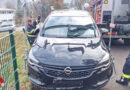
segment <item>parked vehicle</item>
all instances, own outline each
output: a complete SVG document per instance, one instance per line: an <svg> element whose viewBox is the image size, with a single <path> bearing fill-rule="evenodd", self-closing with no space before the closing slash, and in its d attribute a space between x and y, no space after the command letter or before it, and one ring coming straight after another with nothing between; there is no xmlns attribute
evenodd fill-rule
<svg viewBox="0 0 130 90"><path fill-rule="evenodd" d="M92 6L94 7L90 10L94 13L92 14L96 22L99 26L99 27L103 28L107 28L108 29L106 33L103 34L103 38L105 38L107 40L109 38L110 34L110 30L109 25L111 21L112 15L112 11L114 11L114 22L116 24L129 24L130 22L130 0L115 0L115 3L114 2L114 0L94 0L90 2L91 6ZM113 29L112 34L111 32L112 38L112 39L117 40L117 39L121 39L125 41L123 42L127 45L130 45L130 33L124 32L119 31L121 30ZM113 6L113 2L114 4L114 10L112 8Z"/></svg>
<svg viewBox="0 0 130 90"><path fill-rule="evenodd" d="M31 82L35 85L42 88L51 89L68 89L83 88L92 89L102 87L108 82L112 75L113 71L113 64L112 60L113 60L104 42L101 37L101 35L94 21L88 12L79 10L63 10L61 11L55 11L51 13L45 21L45 22L36 40L32 46L30 50L27 63L28 63L28 75Z"/></svg>

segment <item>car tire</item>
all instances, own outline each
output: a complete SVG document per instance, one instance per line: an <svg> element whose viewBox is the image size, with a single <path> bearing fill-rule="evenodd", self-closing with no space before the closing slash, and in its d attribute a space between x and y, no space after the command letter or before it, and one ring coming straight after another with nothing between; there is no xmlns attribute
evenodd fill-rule
<svg viewBox="0 0 130 90"><path fill-rule="evenodd" d="M126 45L130 46L130 39L124 39L124 41L125 45Z"/></svg>
<svg viewBox="0 0 130 90"><path fill-rule="evenodd" d="M40 87L35 85L32 83L31 86L31 90L46 90L48 89L40 88Z"/></svg>

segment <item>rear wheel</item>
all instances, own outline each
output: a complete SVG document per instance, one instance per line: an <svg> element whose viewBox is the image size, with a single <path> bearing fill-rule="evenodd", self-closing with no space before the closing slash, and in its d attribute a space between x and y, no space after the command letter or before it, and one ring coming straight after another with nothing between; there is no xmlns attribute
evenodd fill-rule
<svg viewBox="0 0 130 90"><path fill-rule="evenodd" d="M130 45L130 39L124 39L125 46L126 45Z"/></svg>

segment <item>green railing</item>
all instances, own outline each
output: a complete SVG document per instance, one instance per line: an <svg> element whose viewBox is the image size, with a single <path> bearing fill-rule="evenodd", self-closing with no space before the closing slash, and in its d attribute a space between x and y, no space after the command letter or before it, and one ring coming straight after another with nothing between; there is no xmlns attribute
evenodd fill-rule
<svg viewBox="0 0 130 90"><path fill-rule="evenodd" d="M6 32L1 32L0 30L0 79L1 77L4 81L4 86L1 86L1 81L0 84L0 90L29 90L31 89L31 85L29 81L28 77L24 70L24 61L25 45L25 35L23 31L21 30L16 31L10 30ZM30 47L29 42L28 44L28 50Z"/></svg>
<svg viewBox="0 0 130 90"><path fill-rule="evenodd" d="M14 90L16 87L16 90L19 90L19 83L18 74L17 61L15 47L15 42L13 32L12 30L7 31L9 32L0 33L1 38L0 39L0 76L4 81L3 83L5 84L3 85L2 86L0 82L0 90Z"/></svg>

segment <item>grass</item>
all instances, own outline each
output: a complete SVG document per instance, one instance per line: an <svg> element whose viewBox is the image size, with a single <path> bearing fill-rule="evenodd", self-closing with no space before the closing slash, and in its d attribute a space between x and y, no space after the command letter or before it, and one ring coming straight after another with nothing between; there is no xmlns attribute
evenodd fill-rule
<svg viewBox="0 0 130 90"><path fill-rule="evenodd" d="M27 75L24 70L24 60L25 46L25 35L23 31L15 31L15 41L16 49L17 61L19 70L18 74L19 73L20 86L21 90L30 90L31 88L30 89L31 85L29 79ZM28 47L29 49L29 45L28 43Z"/></svg>

